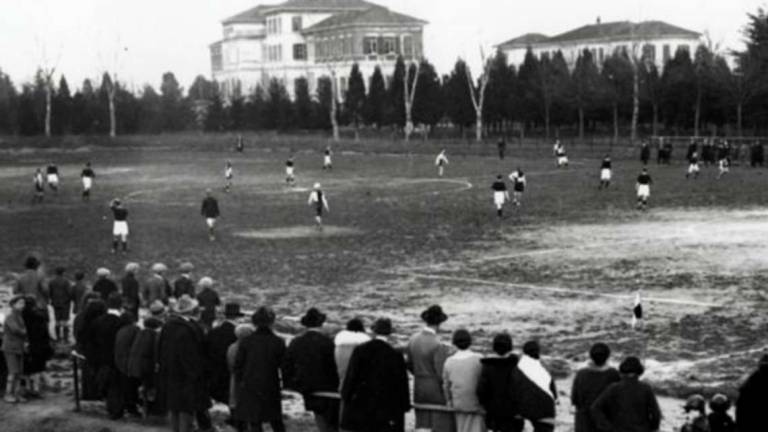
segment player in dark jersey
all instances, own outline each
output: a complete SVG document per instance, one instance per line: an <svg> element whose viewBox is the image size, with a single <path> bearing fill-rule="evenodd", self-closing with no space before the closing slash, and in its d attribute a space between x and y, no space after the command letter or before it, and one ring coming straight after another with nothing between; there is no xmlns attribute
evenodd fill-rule
<svg viewBox="0 0 768 432"><path fill-rule="evenodd" d="M87 162L84 168L81 173L81 178L83 187L82 196L83 201L87 201L90 199L90 195L95 175L90 162Z"/></svg>
<svg viewBox="0 0 768 432"><path fill-rule="evenodd" d="M201 210L201 214L205 219L208 228L210 241L215 241L215 227L217 219L220 215L218 201L213 197L211 189L206 190L206 196L202 203Z"/></svg>
<svg viewBox="0 0 768 432"><path fill-rule="evenodd" d="M692 175L694 179L698 178L700 170L698 151L693 151L689 158L689 164L688 169L686 175L686 180Z"/></svg>
<svg viewBox="0 0 768 432"><path fill-rule="evenodd" d="M525 191L526 186L527 182L524 172L518 167L509 177L513 184L513 204L516 206L520 206L522 201L522 197Z"/></svg>
<svg viewBox="0 0 768 432"><path fill-rule="evenodd" d="M600 182L599 189L608 188L610 185L612 177L612 162L610 156L606 155L603 159L601 163L600 176Z"/></svg>
<svg viewBox="0 0 768 432"><path fill-rule="evenodd" d="M117 252L118 246L122 242L122 249L123 253L127 253L128 249L128 239L129 231L127 217L128 219L128 210L125 208L120 200L116 198L112 202L110 208L113 214L113 236L112 249L111 251L113 254Z"/></svg>
<svg viewBox="0 0 768 432"><path fill-rule="evenodd" d="M496 179L496 181L492 184L491 188L493 192L493 198L494 202L497 212L498 217L501 218L503 217L503 208L505 203L510 199L506 183L505 183L501 174L499 174Z"/></svg>
<svg viewBox="0 0 768 432"><path fill-rule="evenodd" d="M44 198L45 182L42 171L38 168L35 173L33 178L34 188L35 192L33 198L33 203L42 202Z"/></svg>
<svg viewBox="0 0 768 432"><path fill-rule="evenodd" d="M291 187L295 186L296 180L295 181L294 165L294 161L293 156L288 158L285 164L286 168L285 167L286 173L286 184Z"/></svg>
<svg viewBox="0 0 768 432"><path fill-rule="evenodd" d="M650 195L650 187L652 183L652 179L647 170L644 168L639 176L638 176L636 184L637 198L638 201L637 204L638 209L643 211L647 210L648 202Z"/></svg>
<svg viewBox="0 0 768 432"><path fill-rule="evenodd" d="M323 191L322 191L320 183L315 183L313 189L313 190L310 194L308 201L308 205L314 207L315 211L315 218L318 229L322 229L322 217L324 211L328 212L330 211L326 197Z"/></svg>

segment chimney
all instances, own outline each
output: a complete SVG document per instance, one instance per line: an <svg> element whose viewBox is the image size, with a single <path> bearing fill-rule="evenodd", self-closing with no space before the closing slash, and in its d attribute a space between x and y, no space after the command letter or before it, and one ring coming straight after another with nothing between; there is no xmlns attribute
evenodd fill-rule
<svg viewBox="0 0 768 432"><path fill-rule="evenodd" d="M601 24L601 17L599 16L597 16L596 20L596 24L599 25Z"/></svg>

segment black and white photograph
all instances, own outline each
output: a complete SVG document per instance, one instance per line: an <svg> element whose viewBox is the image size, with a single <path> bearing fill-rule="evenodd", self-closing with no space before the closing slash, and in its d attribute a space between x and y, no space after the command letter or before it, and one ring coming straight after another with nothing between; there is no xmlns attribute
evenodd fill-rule
<svg viewBox="0 0 768 432"><path fill-rule="evenodd" d="M768 0L537 0L5 0L0 8L0 432L768 432L768 116Z"/></svg>

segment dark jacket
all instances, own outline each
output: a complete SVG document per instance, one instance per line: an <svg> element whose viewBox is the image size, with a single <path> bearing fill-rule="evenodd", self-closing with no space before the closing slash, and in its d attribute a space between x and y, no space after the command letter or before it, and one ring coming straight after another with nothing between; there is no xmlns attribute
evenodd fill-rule
<svg viewBox="0 0 768 432"><path fill-rule="evenodd" d="M235 380L237 384L237 405L234 411L234 416L237 420L260 423L275 421L282 418L281 389L279 370L283 362L286 350L285 341L276 335L268 328L260 327L251 335L240 341L239 347L234 366Z"/></svg>
<svg viewBox="0 0 768 432"><path fill-rule="evenodd" d="M653 432L659 429L661 418L661 413L655 396L652 389L648 384L641 382L635 377L623 377L621 381L611 384L598 398L591 407L592 416L599 431L622 432Z"/></svg>
<svg viewBox="0 0 768 432"><path fill-rule="evenodd" d="M597 432L599 431L592 417L590 410L591 406L608 386L620 380L620 376L618 372L615 368L598 368L594 366L589 366L578 371L574 380L571 393L571 401L576 410L575 419L575 432Z"/></svg>
<svg viewBox="0 0 768 432"><path fill-rule="evenodd" d="M52 306L56 309L62 309L66 308L68 311L72 300L72 285L68 280L60 276L58 276L49 282L49 289Z"/></svg>
<svg viewBox="0 0 768 432"><path fill-rule="evenodd" d="M717 412L713 412L708 415L708 420L710 432L736 432L736 425L733 419L726 413Z"/></svg>
<svg viewBox="0 0 768 432"><path fill-rule="evenodd" d="M341 392L344 409L341 415L341 428L358 432L375 432L379 431L404 432L404 415L411 409L406 365L403 356L385 341L375 339L357 347L352 354Z"/></svg>
<svg viewBox="0 0 768 432"><path fill-rule="evenodd" d="M765 401L768 401L768 365L761 365L744 383L739 390L739 396L736 402L735 409L737 430L740 432L750 432L765 431L767 406Z"/></svg>
<svg viewBox="0 0 768 432"><path fill-rule="evenodd" d="M310 330L293 339L287 349L284 365L284 375L285 387L300 392L303 396L306 410L320 414L327 418L337 419L338 413L338 402L327 398L318 398L310 395L314 392L337 392L339 384L338 372L336 368L334 354L335 346L332 339L318 331Z"/></svg>
<svg viewBox="0 0 768 432"><path fill-rule="evenodd" d="M236 341L235 330L235 325L231 322L225 321L207 334L207 345L209 380L209 388L210 396L216 401L227 404L229 400L229 391L230 377L229 370L226 359L227 351L230 345Z"/></svg>
<svg viewBox="0 0 768 432"><path fill-rule="evenodd" d="M512 354L506 357L489 357L481 360L482 368L476 392L480 403L486 411L486 426L492 430L516 430L522 421L518 414L516 403L516 395L513 381L518 360L516 355Z"/></svg>
<svg viewBox="0 0 768 432"><path fill-rule="evenodd" d="M134 274L128 273L121 279L121 294L126 306L129 304L132 305L131 310L138 311L140 304L140 298L139 293L140 289L140 285Z"/></svg>
<svg viewBox="0 0 768 432"><path fill-rule="evenodd" d="M201 310L200 319L204 324L210 325L216 319L216 307L220 306L221 302L218 293L214 290L209 288L205 288L196 296Z"/></svg>
<svg viewBox="0 0 768 432"><path fill-rule="evenodd" d="M134 323L124 326L116 333L114 348L114 360L117 370L124 375L129 375L129 368L130 352L133 344L140 330L140 328Z"/></svg>
<svg viewBox="0 0 768 432"><path fill-rule="evenodd" d="M556 403L557 391L554 380L550 379L549 387L546 390L541 388L521 370L522 363L527 361L524 355L518 362L517 367L513 375L513 385L516 395L516 406L519 414L524 418L533 421L544 419L554 419L556 415Z"/></svg>
<svg viewBox="0 0 768 432"><path fill-rule="evenodd" d="M190 278L182 276L175 280L173 284L173 296L178 299L184 294L188 295L192 298L195 298L195 287L194 283Z"/></svg>
<svg viewBox="0 0 768 432"><path fill-rule="evenodd" d="M93 285L92 291L99 293L101 296L102 300L106 301L111 294L117 292L118 288L114 281L110 279L106 278L99 278Z"/></svg>
<svg viewBox="0 0 768 432"><path fill-rule="evenodd" d="M78 315L84 307L83 303L82 305L83 298L88 291L88 287L84 281L74 282L72 288L73 314Z"/></svg>
<svg viewBox="0 0 768 432"><path fill-rule="evenodd" d="M201 207L201 215L207 218L216 218L220 216L220 212L217 200L212 197L208 197L203 200Z"/></svg>
<svg viewBox="0 0 768 432"><path fill-rule="evenodd" d="M154 374L156 368L157 352L156 348L158 340L158 331L148 328L144 328L139 331L130 349L127 368L128 368L128 376L136 378L145 378Z"/></svg>
<svg viewBox="0 0 768 432"><path fill-rule="evenodd" d="M25 374L33 374L45 371L47 362L53 357L54 351L51 343L50 334L48 328L48 316L47 309L40 309L33 307L26 307L23 311L22 315L26 329L29 346L25 356L23 370Z"/></svg>
<svg viewBox="0 0 768 432"><path fill-rule="evenodd" d="M158 345L158 356L160 384L164 390L165 404L169 411L191 413L208 409L211 405L206 388L204 338L202 330L198 324L193 321L177 316L170 317L160 333Z"/></svg>
<svg viewBox="0 0 768 432"><path fill-rule="evenodd" d="M90 360L94 366L98 368L107 366L110 367L115 367L115 345L117 333L124 326L124 321L118 316L108 313L94 320L91 326L90 334L94 345L93 350L94 357Z"/></svg>

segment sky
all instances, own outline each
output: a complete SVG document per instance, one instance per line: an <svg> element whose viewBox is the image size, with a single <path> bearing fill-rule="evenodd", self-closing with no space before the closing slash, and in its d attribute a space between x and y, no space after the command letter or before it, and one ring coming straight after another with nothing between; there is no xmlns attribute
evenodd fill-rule
<svg viewBox="0 0 768 432"><path fill-rule="evenodd" d="M55 77L65 73L71 88L79 87L84 78L98 78L105 69L117 70L118 79L135 88L148 84L158 87L163 73L172 70L183 87L188 87L197 75L211 76L208 45L222 37L220 20L261 3L276 3L273 0L0 0L0 68L18 84L30 80L39 66L56 67ZM714 43L725 49L737 49L743 46L742 31L747 21L747 14L767 5L765 0L400 0L372 0L394 10L429 21L425 31L425 53L441 74L449 72L458 57L466 59L472 68L480 68L480 46L489 52L492 45L528 32L536 32L553 35L596 21L599 16L603 22L629 20L660 20L709 35Z"/></svg>

